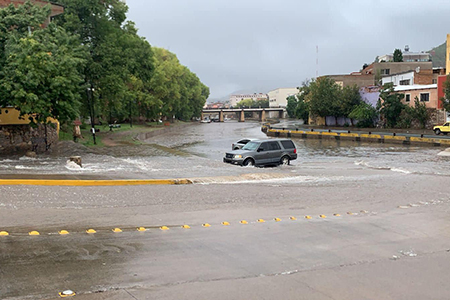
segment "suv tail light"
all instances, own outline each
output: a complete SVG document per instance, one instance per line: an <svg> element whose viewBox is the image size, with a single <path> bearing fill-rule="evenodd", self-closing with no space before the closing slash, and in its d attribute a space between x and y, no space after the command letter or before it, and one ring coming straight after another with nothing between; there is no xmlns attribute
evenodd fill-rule
<svg viewBox="0 0 450 300"><path fill-rule="evenodd" d="M297 154L297 150L298 149L294 148L294 154Z"/></svg>

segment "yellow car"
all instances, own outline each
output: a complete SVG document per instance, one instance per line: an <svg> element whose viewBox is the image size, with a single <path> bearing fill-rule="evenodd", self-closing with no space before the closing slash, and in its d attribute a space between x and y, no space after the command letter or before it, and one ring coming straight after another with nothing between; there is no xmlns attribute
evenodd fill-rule
<svg viewBox="0 0 450 300"><path fill-rule="evenodd" d="M445 135L447 135L450 131L450 122L448 122L442 125L436 126L433 127L433 131L434 131L436 135L440 135L438 134L443 133Z"/></svg>

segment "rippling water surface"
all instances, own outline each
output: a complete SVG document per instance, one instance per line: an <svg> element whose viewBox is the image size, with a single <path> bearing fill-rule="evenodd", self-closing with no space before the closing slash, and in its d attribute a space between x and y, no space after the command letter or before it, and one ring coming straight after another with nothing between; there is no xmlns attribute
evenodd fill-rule
<svg viewBox="0 0 450 300"><path fill-rule="evenodd" d="M256 122L226 122L224 123L194 124L180 127L166 134L153 137L145 141L145 145L131 145L90 149L71 142L62 143L58 150L50 154L42 155L35 159L17 156L0 157L0 174L51 174L82 175L97 175L130 178L163 178L222 176L250 173L259 173L296 172L319 164L331 166L335 163L350 165L365 168L387 170L408 174L450 175L450 158L436 155L444 148L417 147L397 145L358 143L347 141L293 139L297 146L299 157L290 167L260 168L245 168L224 164L222 158L225 152L231 150L231 144L241 138L263 138L267 137L260 130L260 124ZM81 155L83 160L83 168L68 161L68 156Z"/></svg>

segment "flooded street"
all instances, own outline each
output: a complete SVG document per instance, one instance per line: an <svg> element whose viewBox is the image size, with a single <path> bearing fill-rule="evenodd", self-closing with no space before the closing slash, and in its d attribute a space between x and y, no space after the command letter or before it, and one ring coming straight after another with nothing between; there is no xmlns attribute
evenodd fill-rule
<svg viewBox="0 0 450 300"><path fill-rule="evenodd" d="M450 299L450 289L447 283L450 251L449 214L450 210L449 159L437 155L443 148L295 139L299 157L288 166L259 168L228 165L222 162L223 156L239 138L265 138L257 122L190 124L145 140L144 144L87 149L78 144L64 143L57 152L34 159L19 157L0 157L0 177L148 179L155 178L196 178L190 185L87 186L64 186L0 185L0 299L16 300L31 299L57 300L61 291L76 291L75 299L97 300L190 299L304 299L364 299ZM83 156L83 169L66 162L70 154Z"/></svg>
<svg viewBox="0 0 450 300"><path fill-rule="evenodd" d="M260 130L260 123L254 122L241 123L235 122L195 124L179 126L174 130L142 141L144 145L124 145L113 147L102 147L91 149L69 142L62 143L58 149L50 154L41 155L36 159L25 157L0 157L0 175L35 174L52 175L50 174L73 175L107 176L111 178L174 178L223 176L248 173L249 169L223 164L222 159L225 152L231 150L231 144L242 138L267 138ZM418 147L398 145L359 143L348 141L294 139L299 155L298 160L292 162L289 172L295 173L308 168L315 168L317 164L332 168L333 164L357 165L364 168L383 169L407 173L450 176L450 170L447 166L450 158L437 155L443 148ZM71 155L80 155L83 161L83 169L67 160ZM276 168L253 168L251 172L280 172L281 167Z"/></svg>

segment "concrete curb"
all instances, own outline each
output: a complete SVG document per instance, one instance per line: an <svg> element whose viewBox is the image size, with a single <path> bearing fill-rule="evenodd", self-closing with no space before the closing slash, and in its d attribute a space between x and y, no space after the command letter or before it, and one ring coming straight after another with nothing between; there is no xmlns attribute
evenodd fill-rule
<svg viewBox="0 0 450 300"><path fill-rule="evenodd" d="M136 180L50 180L28 179L0 179L0 186L11 185L24 185L47 186L122 186L145 185L185 185L194 183L188 179L158 179Z"/></svg>

